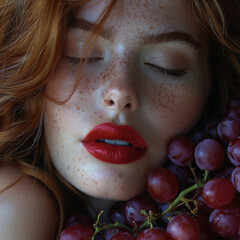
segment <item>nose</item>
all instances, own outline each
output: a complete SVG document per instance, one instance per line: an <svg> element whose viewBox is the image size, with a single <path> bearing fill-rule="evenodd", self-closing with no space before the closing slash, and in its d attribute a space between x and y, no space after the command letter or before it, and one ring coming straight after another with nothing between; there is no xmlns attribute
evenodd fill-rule
<svg viewBox="0 0 240 240"><path fill-rule="evenodd" d="M106 88L102 95L102 103L105 109L119 112L124 111L135 111L138 109L139 105L139 99L138 99L136 91L133 86L127 86L127 84L123 85L124 84L118 85L114 84L110 85L107 89Z"/></svg>
<svg viewBox="0 0 240 240"><path fill-rule="evenodd" d="M135 65L135 59L131 56L135 56L133 52L130 56L128 49L120 42L117 42L113 51L113 58L111 64L111 66L108 71L105 75L105 88L102 89L103 92L102 97L102 103L105 109L113 111L119 113L122 111L136 111L139 106L139 100L137 92L138 87L136 79L139 79L135 77L137 77Z"/></svg>

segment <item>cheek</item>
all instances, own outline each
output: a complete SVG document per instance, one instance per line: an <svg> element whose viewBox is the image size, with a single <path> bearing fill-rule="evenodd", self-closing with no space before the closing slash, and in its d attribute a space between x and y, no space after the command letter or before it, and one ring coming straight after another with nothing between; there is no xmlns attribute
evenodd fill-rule
<svg viewBox="0 0 240 240"><path fill-rule="evenodd" d="M67 145L68 146L64 140L66 140L67 139L61 136L64 136L64 128L61 122L63 122L62 115L61 117L61 113L59 110L58 105L53 106L52 102L47 102L45 107L44 126L44 130L46 142L49 150L53 159L60 159L59 156L60 156L62 151L67 149Z"/></svg>
<svg viewBox="0 0 240 240"><path fill-rule="evenodd" d="M176 134L190 130L196 123L200 117L206 102L208 95L209 87L201 86L203 85L193 81L185 81L182 83L178 83L174 82L170 83L159 84L159 86L153 85L149 89L146 95L148 95L147 101L149 112L149 119L151 116L154 122L158 123L164 127L170 128L176 131Z"/></svg>
<svg viewBox="0 0 240 240"><path fill-rule="evenodd" d="M80 152L78 150L78 154L73 154L73 150L79 145L78 138L73 134L77 131L72 127L73 125L70 118L71 114L67 113L61 109L61 105L59 106L48 101L46 104L44 120L44 126L45 138L46 142L53 164L61 175L68 181L70 182L75 175L79 172L79 164L81 164Z"/></svg>
<svg viewBox="0 0 240 240"><path fill-rule="evenodd" d="M64 70L64 68L60 65L56 71L53 76L48 82L46 86L46 97L57 101L65 101L70 95L73 91L76 77L76 73L69 71Z"/></svg>
<svg viewBox="0 0 240 240"><path fill-rule="evenodd" d="M76 95L81 96L82 99L92 93L96 90L96 85L99 84L99 79L96 79L95 74L94 77L88 74L88 76L80 76L78 72L80 71L78 66L77 64L73 66L67 65L67 63L61 63L57 69L53 76L49 81L46 86L46 97L47 97L54 100L62 102L67 101L70 97L72 100L72 96Z"/></svg>

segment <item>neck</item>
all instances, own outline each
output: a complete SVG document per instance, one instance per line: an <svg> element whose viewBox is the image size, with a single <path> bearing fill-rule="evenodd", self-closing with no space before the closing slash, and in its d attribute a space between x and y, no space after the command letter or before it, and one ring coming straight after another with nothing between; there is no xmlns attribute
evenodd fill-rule
<svg viewBox="0 0 240 240"><path fill-rule="evenodd" d="M109 222L108 215L109 210L112 205L115 201L116 200L106 199L97 198L90 196L86 196L88 212L91 218L95 220L97 219L98 214L102 211L104 211L100 218L100 222L104 223L105 222Z"/></svg>

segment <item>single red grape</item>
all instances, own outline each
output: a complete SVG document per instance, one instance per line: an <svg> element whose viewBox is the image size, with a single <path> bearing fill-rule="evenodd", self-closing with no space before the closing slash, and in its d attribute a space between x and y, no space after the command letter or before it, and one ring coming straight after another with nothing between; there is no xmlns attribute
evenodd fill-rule
<svg viewBox="0 0 240 240"><path fill-rule="evenodd" d="M226 142L230 142L239 136L240 136L240 119L230 118L232 117L228 117L226 118L225 118L219 123L218 128L218 134L222 140Z"/></svg>
<svg viewBox="0 0 240 240"><path fill-rule="evenodd" d="M232 183L228 180L224 178L213 178L206 183L202 191L202 195L204 202L213 208L218 209L225 206L230 203L231 203L234 198L236 191Z"/></svg>
<svg viewBox="0 0 240 240"><path fill-rule="evenodd" d="M196 163L199 168L203 170L206 170L215 171L220 168L224 161L224 150L222 146L215 140L211 139L206 139L204 140L198 144L195 150L195 157Z"/></svg>
<svg viewBox="0 0 240 240"><path fill-rule="evenodd" d="M229 145L228 146L227 151L229 159L232 163L232 164L236 166L240 165L240 137L237 138L231 141Z"/></svg>
<svg viewBox="0 0 240 240"><path fill-rule="evenodd" d="M135 198L130 200L125 203L124 208L124 215L127 222L131 227L139 226L145 222L146 218L147 217L143 214L139 212L142 210L143 210L147 213L150 211L157 213L157 208L156 204L152 201L148 199L141 197L137 197Z"/></svg>
<svg viewBox="0 0 240 240"><path fill-rule="evenodd" d="M70 226L66 228L62 231L60 236L60 240L87 240L94 235L94 231L89 227L85 225L79 224L77 225Z"/></svg>
<svg viewBox="0 0 240 240"><path fill-rule="evenodd" d="M150 173L148 176L147 183L147 190L151 196L155 201L161 202L163 203L172 200L177 195L179 187L178 181L176 176L173 172L166 168L158 168Z"/></svg>
<svg viewBox="0 0 240 240"><path fill-rule="evenodd" d="M235 188L239 193L240 191L240 164L237 168L236 166L232 173L231 178L231 180Z"/></svg>
<svg viewBox="0 0 240 240"><path fill-rule="evenodd" d="M166 232L159 228L154 228L150 229L146 229L140 233L140 234L137 239L138 240L169 240L169 238Z"/></svg>
<svg viewBox="0 0 240 240"><path fill-rule="evenodd" d="M222 209L215 209L211 214L209 218L209 221L211 225L212 230L219 235L225 238L233 237L238 235L239 234L240 226L240 208L233 205L228 205L228 206Z"/></svg>
<svg viewBox="0 0 240 240"><path fill-rule="evenodd" d="M170 222L167 227L167 232L169 235L171 240L199 240L200 234L200 230L198 222L193 218L187 215L181 214L174 216L173 218Z"/></svg>
<svg viewBox="0 0 240 240"><path fill-rule="evenodd" d="M179 137L175 137L169 142L168 147L168 158L175 164L181 166L185 166L187 162L192 161L194 158L194 154L195 144L193 140L187 137L183 136L177 136Z"/></svg>
<svg viewBox="0 0 240 240"><path fill-rule="evenodd" d="M119 233L113 236L110 240L136 240L136 238L131 234L126 232L123 232Z"/></svg>

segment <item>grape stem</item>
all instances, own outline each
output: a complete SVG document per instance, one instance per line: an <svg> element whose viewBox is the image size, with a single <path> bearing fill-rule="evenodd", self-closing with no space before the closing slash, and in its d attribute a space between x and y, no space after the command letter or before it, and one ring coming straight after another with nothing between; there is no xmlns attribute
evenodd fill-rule
<svg viewBox="0 0 240 240"><path fill-rule="evenodd" d="M149 228L148 227L152 229L153 227L154 229L154 224L153 224L160 215L158 214L156 214L151 211L148 212L148 214L145 210L141 209L140 212L142 215L146 216L146 220L139 228L140 230L145 228Z"/></svg>
<svg viewBox="0 0 240 240"><path fill-rule="evenodd" d="M188 199L184 197L181 197L182 202L185 204L192 214L196 214L198 210L198 206L196 202L198 201L193 199L195 198L191 199ZM193 203L195 207L192 209L189 203L189 202L193 202Z"/></svg>
<svg viewBox="0 0 240 240"><path fill-rule="evenodd" d="M185 204L186 198L184 198L187 194L197 189L200 189L204 187L205 183L205 182L202 181L198 181L197 183L182 191L174 201L170 204L169 208L165 210L162 214L164 215L172 211L179 203L184 202Z"/></svg>
<svg viewBox="0 0 240 240"><path fill-rule="evenodd" d="M206 181L207 181L210 171L208 170L204 170L204 176L203 180Z"/></svg>
<svg viewBox="0 0 240 240"><path fill-rule="evenodd" d="M97 217L96 223L93 225L95 229L94 235L92 236L91 240L94 240L98 233L103 230L106 229L117 227L125 228L126 229L131 233L132 233L132 229L125 225L119 222L117 222L110 224L103 224L101 227L100 221L100 217L103 213L105 211L101 211Z"/></svg>

